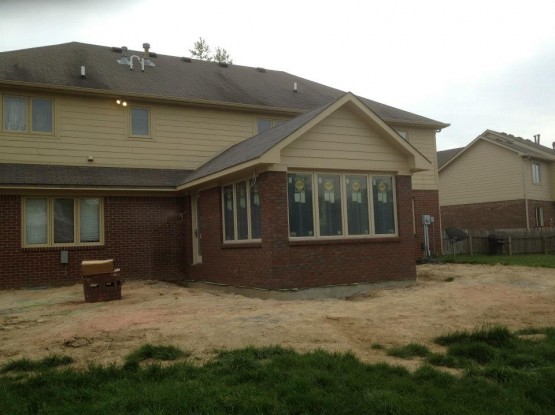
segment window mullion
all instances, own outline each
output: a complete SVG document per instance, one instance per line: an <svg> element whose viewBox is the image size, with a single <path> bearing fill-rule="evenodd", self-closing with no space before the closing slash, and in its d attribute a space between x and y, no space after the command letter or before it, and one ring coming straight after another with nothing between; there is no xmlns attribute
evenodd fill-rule
<svg viewBox="0 0 555 415"><path fill-rule="evenodd" d="M319 175L315 172L311 172L312 188L312 193L313 215L313 219L314 217L313 224L315 237L318 238L320 237L320 233L319 202L319 196L318 181L317 176Z"/></svg>
<svg viewBox="0 0 555 415"><path fill-rule="evenodd" d="M342 236L349 236L348 220L347 201L346 183L345 182L346 178L346 174L340 174L340 191L342 200L341 201L342 223Z"/></svg>

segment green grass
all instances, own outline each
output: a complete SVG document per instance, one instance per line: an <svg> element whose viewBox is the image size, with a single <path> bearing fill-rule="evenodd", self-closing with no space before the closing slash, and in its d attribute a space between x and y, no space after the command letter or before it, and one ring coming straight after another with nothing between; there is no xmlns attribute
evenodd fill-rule
<svg viewBox="0 0 555 415"><path fill-rule="evenodd" d="M473 255L475 256L458 255L454 257L451 255L445 255L440 258L441 262L452 263L477 264L485 264L494 265L499 264L503 265L536 267L555 268L555 255L551 254L547 255L541 254L531 254L527 255L497 255L493 256L485 255Z"/></svg>
<svg viewBox="0 0 555 415"><path fill-rule="evenodd" d="M426 359L450 362L456 368L463 362L467 365L458 377L426 365L412 373L405 369L385 364L363 364L354 355L319 351L303 354L279 347L253 348L220 352L213 360L202 366L195 366L185 359L162 366L156 363L131 366L92 366L85 370L61 368L35 372L27 377L15 379L8 375L0 375L0 413L13 415L28 414L81 414L313 414L552 414L555 402L555 328L538 329L532 341L500 327L486 327L470 332L457 332L435 339L446 346L446 354L428 353ZM154 360L166 356L160 347L149 346L127 361ZM483 350L470 348L450 354L458 345L482 344L496 351L493 357ZM420 348L412 346L407 348L414 351Z"/></svg>
<svg viewBox="0 0 555 415"><path fill-rule="evenodd" d="M147 343L137 350L127 355L125 359L128 366L142 362L150 359L164 361L173 361L183 357L187 357L191 355L174 346L155 346Z"/></svg>
<svg viewBox="0 0 555 415"><path fill-rule="evenodd" d="M404 346L390 349L387 353L388 355L405 359L410 359L416 357L424 357L429 356L430 352L428 348L420 344L415 343L411 343Z"/></svg>
<svg viewBox="0 0 555 415"><path fill-rule="evenodd" d="M0 369L0 373L17 372L25 372L44 371L73 363L73 359L68 356L64 356L52 355L36 361L24 358L22 359L11 361L4 365Z"/></svg>

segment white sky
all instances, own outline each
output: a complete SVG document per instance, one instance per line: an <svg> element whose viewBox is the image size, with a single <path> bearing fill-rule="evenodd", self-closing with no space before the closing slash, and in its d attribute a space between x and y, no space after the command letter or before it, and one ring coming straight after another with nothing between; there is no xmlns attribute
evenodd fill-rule
<svg viewBox="0 0 555 415"><path fill-rule="evenodd" d="M149 42L153 52L178 56L190 56L189 50L201 35L214 50L217 45L228 50L236 64L281 70L434 119L452 124L438 135L438 150L464 146L487 128L529 138L540 132L542 144L550 146L555 139L555 0L477 0L455 1L444 0L330 1L281 0L276 2L216 0L189 1L167 0L0 0L0 51L12 50L75 41L108 46L124 46L141 50L143 42Z"/></svg>

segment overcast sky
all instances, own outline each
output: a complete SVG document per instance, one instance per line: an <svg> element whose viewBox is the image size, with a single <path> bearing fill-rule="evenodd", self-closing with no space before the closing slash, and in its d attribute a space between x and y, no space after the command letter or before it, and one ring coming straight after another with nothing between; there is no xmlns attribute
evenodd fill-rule
<svg viewBox="0 0 555 415"><path fill-rule="evenodd" d="M437 136L438 150L464 146L487 128L532 139L539 132L542 144L550 146L555 139L555 0L468 0L455 2L446 0L330 1L281 0L276 2L215 0L190 1L164 0L0 0L0 51L4 51L76 41L109 46L127 46L131 49L141 49L144 42L149 42L153 52L178 56L190 56L189 50L201 35L212 48L219 46L226 48L236 64L281 70L434 119L452 124Z"/></svg>

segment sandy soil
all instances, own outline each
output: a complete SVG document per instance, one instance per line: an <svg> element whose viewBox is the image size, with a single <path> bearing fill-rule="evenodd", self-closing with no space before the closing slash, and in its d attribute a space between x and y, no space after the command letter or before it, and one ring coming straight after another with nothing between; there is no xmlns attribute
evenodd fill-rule
<svg viewBox="0 0 555 415"><path fill-rule="evenodd" d="M230 349L251 345L260 346L277 344L303 351L321 348L330 351L352 351L362 360L368 362L385 361L397 363L402 362L386 356L384 351L371 349L372 344L379 343L387 347L414 342L424 343L433 350L439 349L430 341L433 337L453 330L468 329L490 323L504 324L513 329L535 326L555 326L555 270L517 267L462 265L423 265L418 267L418 280L415 286L379 291L349 299L340 299L283 301L254 299L232 294L217 294L156 281L136 281L123 284L123 300L104 303L84 303L82 285L41 290L0 291L0 364L23 357L40 358L50 354L64 354L73 357L79 366L95 363L121 363L124 356L144 343L175 345L189 352L200 362L210 358L216 349ZM410 366L418 363L404 362Z"/></svg>

